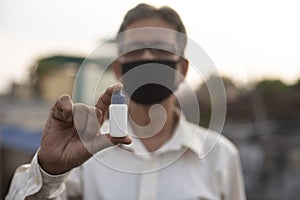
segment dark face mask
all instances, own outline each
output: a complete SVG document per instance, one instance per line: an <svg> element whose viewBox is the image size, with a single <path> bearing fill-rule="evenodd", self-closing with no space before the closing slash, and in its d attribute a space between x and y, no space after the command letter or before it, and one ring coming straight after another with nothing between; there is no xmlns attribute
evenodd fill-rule
<svg viewBox="0 0 300 200"><path fill-rule="evenodd" d="M179 61L165 60L143 60L141 61L129 62L121 64L123 77L122 78L122 82L124 86L124 90L130 99L140 104L148 105L157 103L169 97L177 88L177 84L175 84L175 75L176 65Z"/></svg>

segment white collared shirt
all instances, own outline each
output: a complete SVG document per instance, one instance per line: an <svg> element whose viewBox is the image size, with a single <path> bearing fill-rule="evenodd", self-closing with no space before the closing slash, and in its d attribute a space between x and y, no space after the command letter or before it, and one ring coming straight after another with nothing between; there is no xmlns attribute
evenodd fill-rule
<svg viewBox="0 0 300 200"><path fill-rule="evenodd" d="M32 199L48 198L53 199L67 199L67 196L80 196L84 199L90 200L97 199L173 199L203 199L214 200L218 199L235 200L241 200L245 199L245 195L238 151L233 144L224 137L215 132L204 129L194 124L188 122L182 115L171 139L155 152L149 153L139 139L133 137L133 142L129 145L122 145L111 147L99 152L81 166L70 171L70 173L58 176L52 176L43 171L39 166L37 162L37 156L34 157L30 165L24 165L18 168L13 179L10 189L6 199L23 199L27 196L37 193L38 197ZM108 128L108 123L104 123L103 129ZM127 132L132 132L130 125Z"/></svg>

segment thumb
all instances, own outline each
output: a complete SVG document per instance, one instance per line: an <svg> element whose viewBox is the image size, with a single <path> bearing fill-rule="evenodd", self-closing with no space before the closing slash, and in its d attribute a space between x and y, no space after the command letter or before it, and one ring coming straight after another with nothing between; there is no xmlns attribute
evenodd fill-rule
<svg viewBox="0 0 300 200"><path fill-rule="evenodd" d="M70 96L68 95L63 95L58 99L57 106L59 111L62 112L62 116L65 121L70 122L72 121L73 116L72 111L73 103Z"/></svg>
<svg viewBox="0 0 300 200"><path fill-rule="evenodd" d="M102 150L109 147L114 146L118 144L129 144L133 141L132 140L129 136L123 137L112 137L108 134L103 135L99 134L97 134L97 136L91 141L83 141L83 143L85 147L89 152L89 153L93 155Z"/></svg>
<svg viewBox="0 0 300 200"><path fill-rule="evenodd" d="M73 104L70 96L68 95L61 95L56 102L52 107L50 111L50 117L63 122L72 122L73 118L72 113L72 106Z"/></svg>

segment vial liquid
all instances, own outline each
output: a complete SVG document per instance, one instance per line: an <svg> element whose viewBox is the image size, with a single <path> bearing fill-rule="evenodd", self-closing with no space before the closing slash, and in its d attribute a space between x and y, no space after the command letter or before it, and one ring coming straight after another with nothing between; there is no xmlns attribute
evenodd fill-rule
<svg viewBox="0 0 300 200"><path fill-rule="evenodd" d="M110 131L110 135L113 137L123 137L127 136L127 134L128 108L126 104L125 103L125 97L122 93L121 91L117 91L113 93L111 101L111 105L109 107L109 117Z"/></svg>

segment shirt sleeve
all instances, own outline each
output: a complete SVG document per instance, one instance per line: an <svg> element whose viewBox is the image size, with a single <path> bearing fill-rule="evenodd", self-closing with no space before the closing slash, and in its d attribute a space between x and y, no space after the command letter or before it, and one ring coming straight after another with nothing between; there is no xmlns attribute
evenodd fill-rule
<svg viewBox="0 0 300 200"><path fill-rule="evenodd" d="M225 200L244 200L246 199L245 194L244 184L241 166L239 153L237 149L234 150L227 161L227 167L225 172L225 176L227 181L226 185L227 185L225 193Z"/></svg>
<svg viewBox="0 0 300 200"><path fill-rule="evenodd" d="M70 185L74 188L80 188L75 186L79 184L78 179L73 177L69 177L70 172L65 173L60 175L51 175L47 173L39 166L37 156L37 152L32 160L31 164L23 165L18 168L15 173L11 183L10 188L5 200L12 200L35 199L51 199L62 200L67 199L67 194L66 185ZM73 190L69 190L69 192L74 194ZM73 179L76 182L71 183Z"/></svg>

